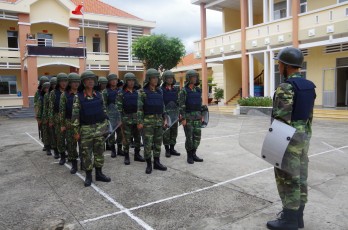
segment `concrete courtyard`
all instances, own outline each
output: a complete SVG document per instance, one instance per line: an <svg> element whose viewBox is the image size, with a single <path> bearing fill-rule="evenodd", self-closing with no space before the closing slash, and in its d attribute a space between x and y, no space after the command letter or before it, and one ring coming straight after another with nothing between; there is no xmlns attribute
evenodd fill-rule
<svg viewBox="0 0 348 230"><path fill-rule="evenodd" d="M80 171L75 175L70 175L69 164L62 166L51 156L47 156L42 150L42 144L38 141L37 124L33 119L8 120L0 117L0 229L201 229L230 229L237 230L266 229L265 222L274 218L281 209L281 204L276 189L273 170L270 165L246 150L239 143L239 136L243 121L247 117L213 114L211 118L211 127L203 129L201 145L197 154L205 159L203 163L187 164L184 143L184 134L181 126L178 139L177 150L183 154L179 157L164 158L164 148L162 148L161 160L169 169L165 172L155 171L150 175L145 174L145 163L131 162L131 166L124 166L122 156L112 159L109 151L105 152L105 166L102 170L113 180L109 183L98 182L87 188L83 186L84 172ZM331 120L315 120L313 127L313 140L310 147L309 192L309 202L305 210L305 229L319 230L336 229L348 229L348 123ZM259 127L257 120L247 118L248 126ZM257 132L254 139L250 138L251 143L257 139Z"/></svg>

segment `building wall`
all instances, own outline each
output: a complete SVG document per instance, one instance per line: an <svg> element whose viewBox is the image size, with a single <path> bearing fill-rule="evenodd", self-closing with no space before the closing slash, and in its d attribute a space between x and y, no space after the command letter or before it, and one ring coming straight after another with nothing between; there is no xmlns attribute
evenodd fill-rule
<svg viewBox="0 0 348 230"><path fill-rule="evenodd" d="M337 2L337 0L307 0L307 11L310 11L325 7L332 5L335 5Z"/></svg>
<svg viewBox="0 0 348 230"><path fill-rule="evenodd" d="M241 28L241 19L240 12L241 11L227 8L224 8L223 11L223 18L224 32L227 32L236 30Z"/></svg>
<svg viewBox="0 0 348 230"><path fill-rule="evenodd" d="M223 64L224 81L224 97L226 102L236 95L240 89L242 85L242 69L241 71L242 66L241 59L233 59L231 60L225 60Z"/></svg>
<svg viewBox="0 0 348 230"><path fill-rule="evenodd" d="M59 73L63 72L66 73L70 73L70 66L45 66L37 69L38 73L38 77L40 77L44 75L55 76Z"/></svg>
<svg viewBox="0 0 348 230"><path fill-rule="evenodd" d="M305 61L307 61L307 79L308 79L314 82L314 84L318 87L316 88L317 98L315 104L318 105L322 105L323 93L323 69L334 68L336 67L336 59L339 58L348 57L348 52L342 52L338 53L326 54L322 50L326 47L315 47L309 49L309 55L305 57ZM332 72L332 76L334 76L334 72ZM332 82L327 82L328 84L332 83L333 84ZM330 78L333 80L334 82L334 78Z"/></svg>
<svg viewBox="0 0 348 230"><path fill-rule="evenodd" d="M56 22L60 24L64 25L69 28L69 22L70 10L64 7L59 1L53 0L41 0L36 2L30 6L30 21L31 23L36 22L49 21Z"/></svg>
<svg viewBox="0 0 348 230"><path fill-rule="evenodd" d="M93 39L94 37L98 37L100 38L101 46L101 52L107 52L106 47L106 35L105 30L89 28L85 28L85 32L87 49L88 52L92 52L93 50ZM82 36L82 28L80 31L80 36Z"/></svg>
<svg viewBox="0 0 348 230"><path fill-rule="evenodd" d="M10 27L14 27L15 29L14 31L18 31L18 25L17 21L1 20L0 21L0 47L8 47L7 36L7 31L13 31Z"/></svg>
<svg viewBox="0 0 348 230"><path fill-rule="evenodd" d="M68 46L69 41L68 28L65 27L57 24L47 23L40 23L38 24L33 24L31 27L31 33L36 35L36 39L38 38L37 34L40 33L52 34L53 36L54 47L55 46Z"/></svg>

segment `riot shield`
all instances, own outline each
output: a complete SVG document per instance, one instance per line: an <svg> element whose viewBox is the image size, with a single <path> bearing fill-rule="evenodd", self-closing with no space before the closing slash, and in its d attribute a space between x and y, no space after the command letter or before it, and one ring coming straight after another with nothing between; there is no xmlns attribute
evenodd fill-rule
<svg viewBox="0 0 348 230"><path fill-rule="evenodd" d="M272 120L271 116L255 110L251 110L242 118L242 122L239 134L239 145L248 152L267 162L271 165L292 176L298 176L303 174L302 162L309 162L308 166L309 174L308 185L309 189L313 189L329 198L333 198L339 193L342 183L338 175L344 175L348 173L348 169L345 165L348 160L348 145L343 142L340 138L335 136L335 132L326 122L320 121L313 123L313 133L307 133L296 130L284 122L277 120Z"/></svg>
<svg viewBox="0 0 348 230"><path fill-rule="evenodd" d="M109 139L120 125L122 124L121 117L121 116L117 109L115 104L112 103L107 106L107 113L109 120L109 126L108 128L109 134L106 136L105 141Z"/></svg>
<svg viewBox="0 0 348 230"><path fill-rule="evenodd" d="M169 102L165 107L165 114L164 118L166 122L167 125L164 128L164 132L168 131L171 127L179 121L179 109L177 103L173 102Z"/></svg>
<svg viewBox="0 0 348 230"><path fill-rule="evenodd" d="M204 105L203 105L201 109L202 121L202 128L206 128L208 126L209 120L209 111L208 106Z"/></svg>

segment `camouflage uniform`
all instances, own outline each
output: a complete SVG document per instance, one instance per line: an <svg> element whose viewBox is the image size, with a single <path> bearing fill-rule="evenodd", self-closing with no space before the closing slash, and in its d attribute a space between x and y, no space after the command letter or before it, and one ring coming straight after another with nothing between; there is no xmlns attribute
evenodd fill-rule
<svg viewBox="0 0 348 230"><path fill-rule="evenodd" d="M294 91L292 85L288 83L282 83L277 88L274 96L273 109L273 113L272 117L296 128L296 132L293 139L300 139L295 137L306 135L308 137L304 139L302 143L298 141L291 141L284 156L284 161L287 162L288 168L295 173L292 175L275 167L275 175L278 191L284 208L297 210L300 205L305 205L307 202L308 188L307 190L308 167L308 153L309 143L312 132L311 128L313 116L311 114L309 121L293 121L291 120ZM302 77L298 74L294 74L288 78Z"/></svg>
<svg viewBox="0 0 348 230"><path fill-rule="evenodd" d="M138 124L143 124L144 148L144 156L146 160L147 164L146 173L149 174L152 172L152 165L151 158L153 154L154 160L154 169L158 169L164 171L168 169L159 162L160 155L163 136L163 122L164 108L163 95L161 90L159 87L159 81L155 90L151 90L149 84L151 78L155 77L159 78L159 74L157 70L153 69L149 69L146 74L146 79L144 83L144 89L139 89L138 102L138 109L137 114ZM156 109L151 109L155 106L150 103L155 103L149 99L150 95L157 102ZM147 99L150 106L145 106L147 102ZM162 111L156 111L161 109L159 108L162 107ZM161 103L163 105L158 105Z"/></svg>
<svg viewBox="0 0 348 230"><path fill-rule="evenodd" d="M51 150L51 145L50 147L51 142L49 128L48 123L49 97L49 92L48 92L44 94L43 105L42 122L43 144L47 146L49 151L46 152L48 153L46 154L51 155L50 148Z"/></svg>
<svg viewBox="0 0 348 230"><path fill-rule="evenodd" d="M44 93L44 89L49 87L50 86L49 82L45 82L42 86L42 88L40 92L38 101L36 102L37 104L37 112L36 117L39 123L40 122L41 123L40 127L41 131L41 135L42 141L44 144L45 150L47 153L47 155L51 155L50 150L50 146L48 133L48 129L47 118L45 112L46 112L45 107L45 99L46 93Z"/></svg>
<svg viewBox="0 0 348 230"><path fill-rule="evenodd" d="M63 73L59 73L57 76L57 84L56 89L55 89L50 92L49 101L49 109L48 113L49 123L53 125L52 130L54 133L55 139L54 137L50 147L55 148L56 148L61 156L62 160L65 159L65 153L66 149L65 140L65 132L61 132L60 118L59 113L59 101L57 106L56 101L57 100L59 99L55 98L59 95L59 98L64 91L64 90L59 89L59 85L60 81L67 80L68 78L67 74ZM55 151L55 158L57 158L56 154L57 154ZM59 163L63 163L63 160L62 162Z"/></svg>
<svg viewBox="0 0 348 230"><path fill-rule="evenodd" d="M193 70L189 70L186 75L186 83L179 93L179 109L182 120L186 120L186 126L184 126L185 135L186 137L185 146L188 156L188 160L187 158L188 163L193 164L195 160L197 162L201 162L204 161L196 156L196 151L200 144L201 136L202 117L200 108L202 104L201 99L201 89L197 86L198 84L194 85L191 89L189 82L191 76L197 76L197 82L198 80L198 73ZM200 95L197 99L196 110L188 110L188 98L190 98L187 93L192 93Z"/></svg>
<svg viewBox="0 0 348 230"><path fill-rule="evenodd" d="M43 113L42 112L43 107L39 108L40 104L39 104L40 102L42 107L42 101L40 101L41 96L41 92L43 84L49 81L49 79L45 76L41 76L39 80L39 85L37 90L34 96L34 107L35 117L38 121L38 117L39 113ZM42 123L40 126L38 123L38 128L41 135L41 139L43 142L43 138ZM43 151L47 150L45 148L47 147L44 147Z"/></svg>
<svg viewBox="0 0 348 230"><path fill-rule="evenodd" d="M288 146L284 154L282 164L282 170L275 168L275 177L279 195L282 201L283 206L282 215L275 220L267 222L267 228L276 230L304 228L303 212L308 199L307 197L308 191L307 187L308 169L308 155L309 143L312 133L311 127L313 116L313 109L316 96L314 83L303 78L297 70L302 67L304 58L301 50L292 47L288 47L281 50L275 59L279 61L279 69L283 77L286 77L286 82L279 85L274 95L273 102L272 118L289 125L296 129L295 133ZM290 70L293 74L289 75Z"/></svg>
<svg viewBox="0 0 348 230"><path fill-rule="evenodd" d="M166 108L166 113L172 113L170 112L178 113L178 108L172 109L174 108L168 108L167 104L171 103L175 103L173 104L178 105L178 97L179 91L175 86L176 81L175 80L173 72L172 72L168 70L163 73L163 77L164 81L161 87L163 92L163 96ZM166 152L166 157L171 157L171 155L178 156L180 156L180 152L179 154L174 148L178 134L178 120L176 123L172 125L172 127L163 134L163 145L165 146ZM168 86L167 82L168 78L172 78L173 80L172 85ZM170 109L172 110L167 110Z"/></svg>
<svg viewBox="0 0 348 230"><path fill-rule="evenodd" d="M87 95L85 90L81 90L74 98L72 114L72 125L74 132L74 136L80 135L82 154L86 174L85 187L90 186L92 182L92 174L93 165L96 169L96 181L110 182L111 180L102 173L102 168L104 164L104 146L105 144L104 139L108 131L108 124L105 104L102 95L98 92L94 90L92 91L92 95ZM96 75L91 71L85 71L81 76L82 85L84 84L84 80L93 78L96 82ZM94 155L94 163L92 161ZM88 107L92 105L93 108Z"/></svg>
<svg viewBox="0 0 348 230"><path fill-rule="evenodd" d="M135 75L131 73L127 73L124 78L125 78L125 82L124 89L120 90L116 101L118 110L121 115L122 121L122 125L121 130L123 133L124 142L123 145L125 158L124 163L129 166L130 162L129 157L129 152L130 144L134 137L134 143L135 147L134 152L134 161L145 162L144 158L140 155L141 139L140 133L137 127L137 106L138 94L137 90L139 87ZM127 90L127 85L129 80L134 80L134 86L133 91Z"/></svg>

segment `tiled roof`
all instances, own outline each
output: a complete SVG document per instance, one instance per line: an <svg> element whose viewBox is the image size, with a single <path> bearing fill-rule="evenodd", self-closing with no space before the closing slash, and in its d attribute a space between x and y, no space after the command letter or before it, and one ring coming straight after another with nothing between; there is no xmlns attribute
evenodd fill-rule
<svg viewBox="0 0 348 230"><path fill-rule="evenodd" d="M178 67L189 66L199 64L201 64L201 57L200 59L196 59L194 56L194 53L191 53L189 54L182 58L182 59L177 66Z"/></svg>
<svg viewBox="0 0 348 230"><path fill-rule="evenodd" d="M100 0L84 0L84 7L85 7L84 11L88 13L92 13L97 14L114 16L126 18L136 19L141 20L141 19L133 15L119 9L103 2ZM76 5L78 5L82 3L82 1L80 0L70 0ZM18 1L19 0L4 0L10 3L14 3Z"/></svg>

